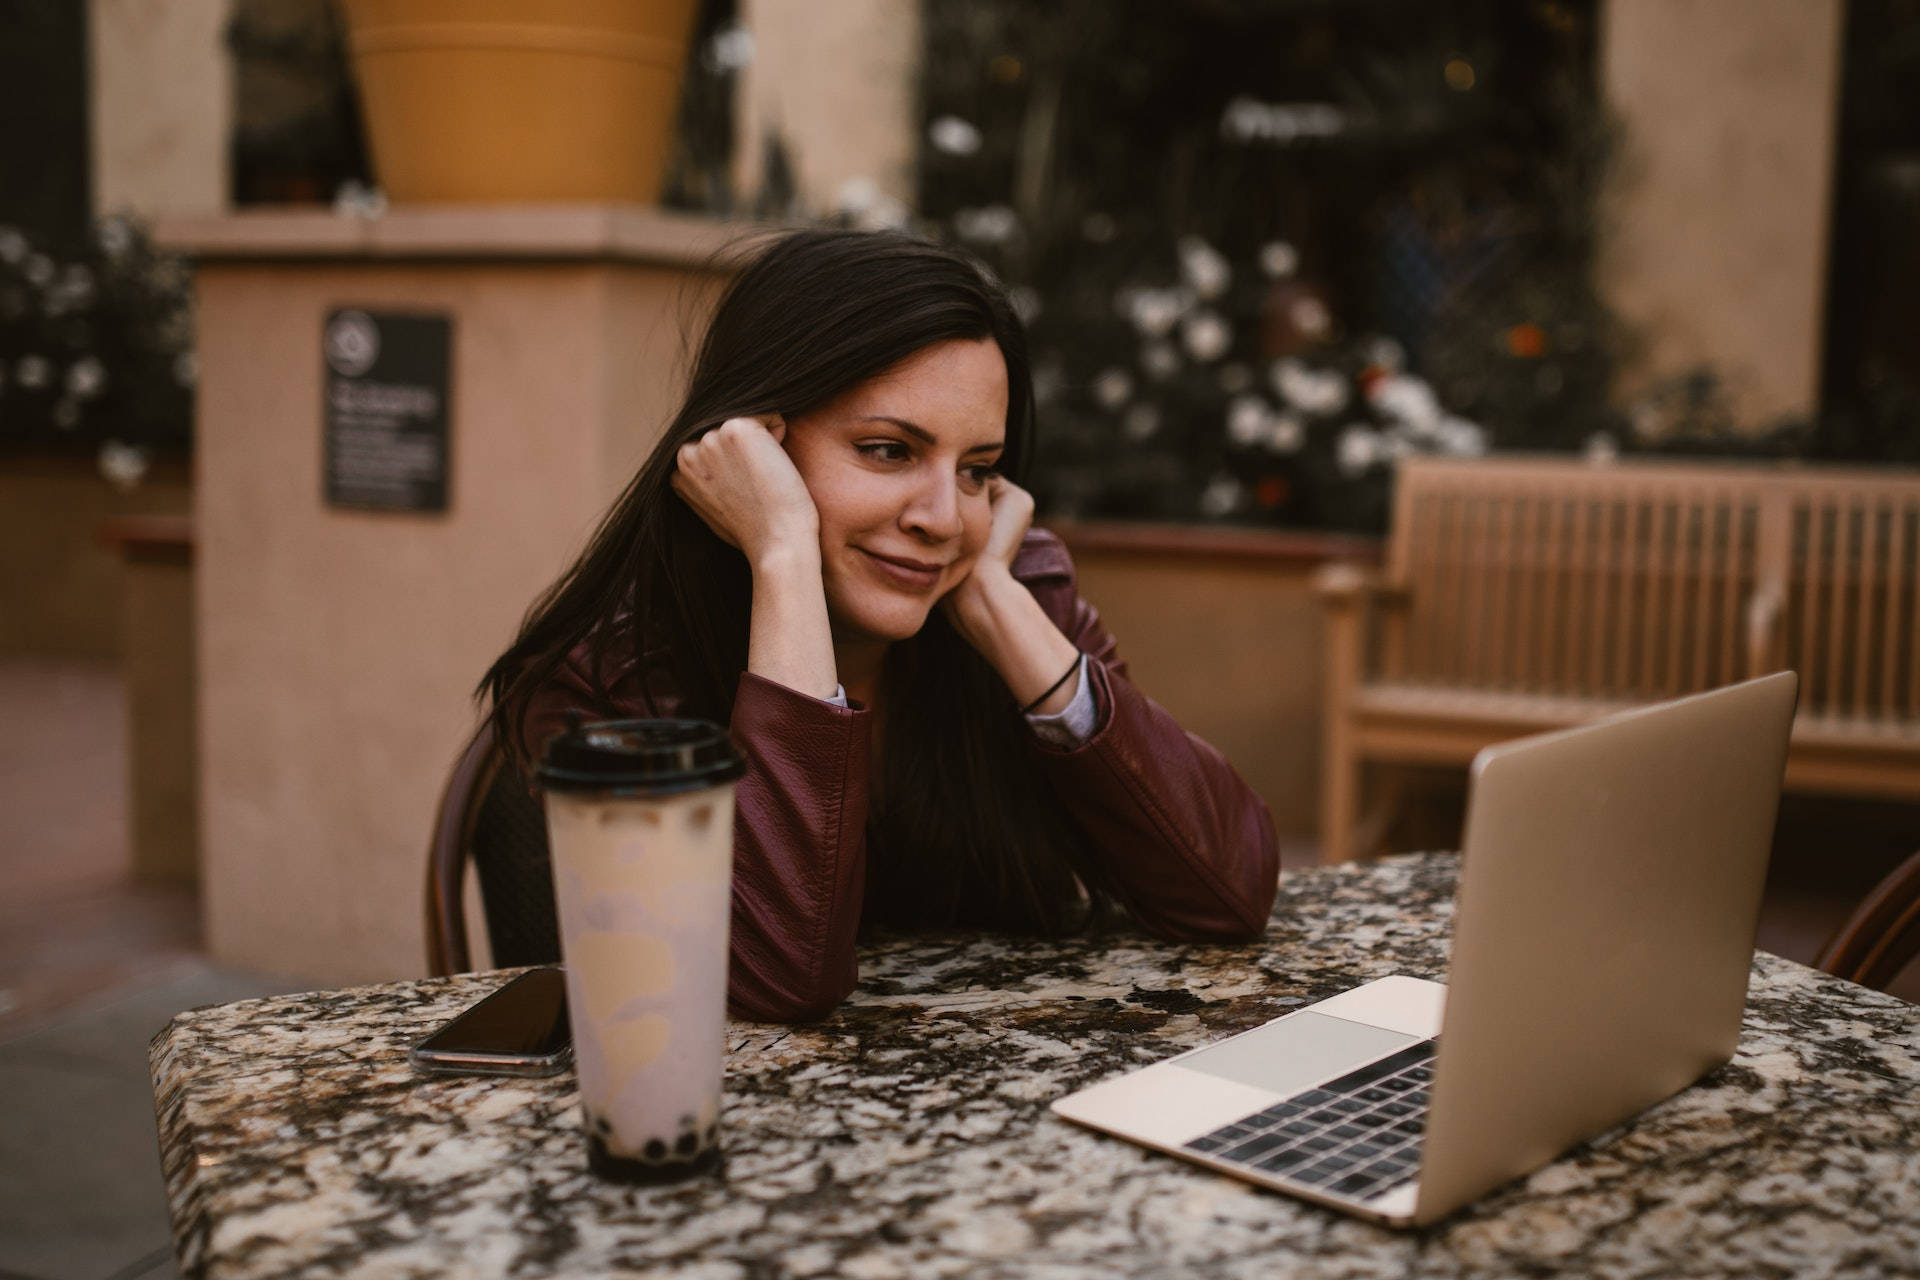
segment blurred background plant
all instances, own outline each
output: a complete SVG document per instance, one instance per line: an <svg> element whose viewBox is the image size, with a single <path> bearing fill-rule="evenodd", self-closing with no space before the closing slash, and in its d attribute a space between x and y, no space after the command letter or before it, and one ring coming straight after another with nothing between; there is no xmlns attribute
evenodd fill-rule
<svg viewBox="0 0 1920 1280"><path fill-rule="evenodd" d="M191 441L195 372L188 270L178 257L154 250L141 226L122 216L100 219L87 238L52 250L15 226L0 226L0 448L96 453L106 478L125 487L137 483L154 453L184 453Z"/></svg>
<svg viewBox="0 0 1920 1280"><path fill-rule="evenodd" d="M1574 0L1325 3L1291 0L1117 6L1078 0L1047 6L929 3L919 208L944 234L975 250L1010 282L1029 317L1046 420L1038 488L1044 510L1070 515L1378 529L1385 525L1392 460L1414 451L1474 455L1491 448L1570 449L1627 424L1606 393L1626 343L1595 291L1596 198L1610 149L1594 76L1595 5Z"/></svg>

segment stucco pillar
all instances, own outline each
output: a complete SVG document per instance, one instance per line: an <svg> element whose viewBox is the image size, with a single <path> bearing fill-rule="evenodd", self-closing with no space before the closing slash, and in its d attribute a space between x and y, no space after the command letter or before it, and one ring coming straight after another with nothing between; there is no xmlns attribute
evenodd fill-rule
<svg viewBox="0 0 1920 1280"><path fill-rule="evenodd" d="M912 207L918 118L917 79L920 57L920 5L896 0L740 0L740 21L752 36L753 56L741 72L737 100L736 175L739 192L749 201L760 191L767 138L776 134L786 146L800 199L808 210L825 213L836 208L848 181L863 178L877 194L907 209Z"/></svg>
<svg viewBox="0 0 1920 1280"><path fill-rule="evenodd" d="M197 258L196 620L200 697L201 882L207 944L220 963L338 983L423 973L423 882L435 806L453 760L478 717L472 689L536 595L567 565L672 415L682 376L683 326L700 322L708 255L736 229L639 210L588 207L527 210L480 208L397 211L375 222L285 210L162 225L163 241ZM450 317L448 508L439 512L350 510L326 504L322 476L323 324L336 306Z"/></svg>
<svg viewBox="0 0 1920 1280"><path fill-rule="evenodd" d="M147 218L210 213L224 208L229 200L229 162L233 99L233 64L225 43L230 0L88 0L93 193L95 214L130 211Z"/></svg>
<svg viewBox="0 0 1920 1280"><path fill-rule="evenodd" d="M1606 100L1624 127L1621 155L1605 212L1610 230L1600 281L1619 312L1645 342L1644 356L1620 387L1630 400L1654 381L1710 365L1724 380L1738 423L1756 430L1785 415L1809 414L1817 405L1840 63L1842 0L1605 0L1602 28L1602 74Z"/></svg>

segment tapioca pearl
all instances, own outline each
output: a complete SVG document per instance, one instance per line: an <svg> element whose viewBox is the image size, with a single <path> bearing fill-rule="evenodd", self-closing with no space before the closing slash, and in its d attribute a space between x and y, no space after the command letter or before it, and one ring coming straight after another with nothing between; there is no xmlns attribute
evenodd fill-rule
<svg viewBox="0 0 1920 1280"><path fill-rule="evenodd" d="M676 1140L674 1147L676 1154L683 1157L693 1155L700 1145L698 1135L692 1132L687 1132L681 1134Z"/></svg>
<svg viewBox="0 0 1920 1280"><path fill-rule="evenodd" d="M668 1150L666 1143L660 1139L656 1138L648 1140L643 1149L644 1158L649 1161L658 1162L665 1160Z"/></svg>
<svg viewBox="0 0 1920 1280"><path fill-rule="evenodd" d="M679 1118L678 1127L683 1131L690 1131L697 1129L697 1124L694 1116L690 1113L683 1113Z"/></svg>
<svg viewBox="0 0 1920 1280"><path fill-rule="evenodd" d="M591 1120L591 1127L602 1135L612 1135L614 1126L606 1116L594 1116Z"/></svg>
<svg viewBox="0 0 1920 1280"><path fill-rule="evenodd" d="M702 802L690 807L688 811L688 825L694 832L704 832L712 823L715 816L715 805L711 802Z"/></svg>
<svg viewBox="0 0 1920 1280"><path fill-rule="evenodd" d="M717 1120L708 1122L704 1132L704 1146L713 1146L717 1141Z"/></svg>

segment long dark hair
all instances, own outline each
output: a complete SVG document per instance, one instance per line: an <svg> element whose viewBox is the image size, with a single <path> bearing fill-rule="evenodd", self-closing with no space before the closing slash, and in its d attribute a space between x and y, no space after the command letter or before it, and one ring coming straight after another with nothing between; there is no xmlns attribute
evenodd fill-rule
<svg viewBox="0 0 1920 1280"><path fill-rule="evenodd" d="M477 693L490 699L495 735L525 768L521 729L529 699L581 645L599 699L621 673L664 674L689 714L729 722L736 683L747 662L751 585L749 567L670 487L679 448L731 416L779 413L793 419L941 341L993 339L1005 359L1010 397L999 471L1020 484L1033 452L1034 404L1024 331L999 284L980 265L952 250L896 233L810 230L782 234L754 252L724 289L694 357L685 400L653 451L571 567L530 609L513 644L488 670ZM884 752L868 824L867 920L916 925L979 924L1061 933L1087 918L1073 875L1097 893L1103 882L1028 759L1031 735L999 677L935 609L918 635L891 647L883 672Z"/></svg>

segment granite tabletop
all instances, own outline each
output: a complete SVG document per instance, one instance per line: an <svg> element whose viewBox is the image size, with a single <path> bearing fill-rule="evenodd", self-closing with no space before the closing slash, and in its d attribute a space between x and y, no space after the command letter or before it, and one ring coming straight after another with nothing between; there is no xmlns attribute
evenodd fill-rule
<svg viewBox="0 0 1920 1280"><path fill-rule="evenodd" d="M484 974L249 1001L181 1014L150 1047L162 1156L180 1262L187 1277L371 1276L999 1277L1536 1275L1920 1276L1920 1008L1761 953L1753 967L1744 1031L1735 1060L1693 1088L1427 1230L1396 1233L1061 1122L1046 1105L1067 1092L1392 972L1444 977L1456 859L1429 853L1290 876L1264 942L1236 947L1168 944L1125 933L1059 943L953 934L884 940L864 950L859 991L828 1020L801 1028L737 1022L729 1029L724 1165L717 1174L662 1189L604 1185L587 1173L572 1074L541 1080L419 1075L405 1060L410 1043L503 981Z"/></svg>

